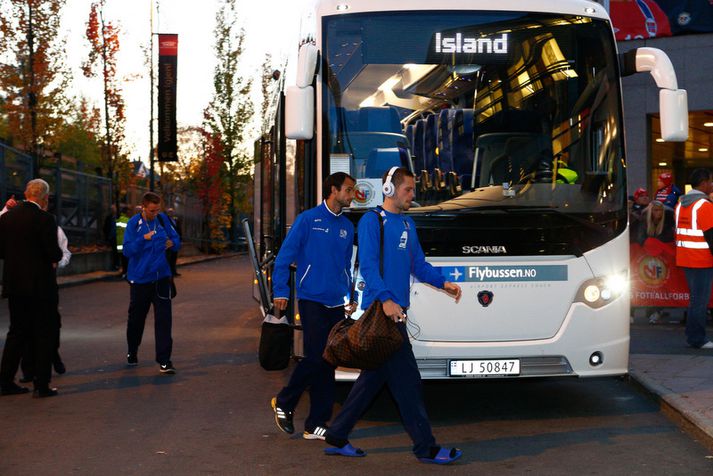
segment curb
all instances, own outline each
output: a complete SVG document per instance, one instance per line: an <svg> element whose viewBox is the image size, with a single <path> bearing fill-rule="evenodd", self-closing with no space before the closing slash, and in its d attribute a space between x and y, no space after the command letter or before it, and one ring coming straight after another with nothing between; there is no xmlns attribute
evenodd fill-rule
<svg viewBox="0 0 713 476"><path fill-rule="evenodd" d="M673 392L669 389L659 384L651 378L632 369L629 370L630 380L652 396L660 405L662 413L663 413L678 426L690 434L702 444L713 452L713 423L707 418L702 417L697 411L688 404L687 397Z"/></svg>
<svg viewBox="0 0 713 476"><path fill-rule="evenodd" d="M59 288L70 287L99 281L116 280L120 280L121 273L118 271L97 271L97 272L75 275L62 276L57 278ZM244 252L236 252L217 255L201 255L183 258L177 263L177 267L181 267L220 259L231 258L245 254Z"/></svg>

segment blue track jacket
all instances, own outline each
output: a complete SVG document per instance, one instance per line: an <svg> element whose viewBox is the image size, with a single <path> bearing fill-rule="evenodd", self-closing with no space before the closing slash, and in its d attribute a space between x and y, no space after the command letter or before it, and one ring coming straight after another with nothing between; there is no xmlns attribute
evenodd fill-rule
<svg viewBox="0 0 713 476"><path fill-rule="evenodd" d="M160 213L164 226L158 218L148 222L144 220L140 212L129 219L124 236L123 253L128 259L127 279L132 283L149 283L172 275L166 256L165 240L170 239L173 243L172 250L177 252L180 248L181 244L180 238L171 224L171 220L164 214ZM143 235L155 229L157 233L149 240L145 240Z"/></svg>
<svg viewBox="0 0 713 476"><path fill-rule="evenodd" d="M335 215L324 201L321 205L303 212L298 216L281 247L274 265L273 282L274 298L289 299L289 264L296 262L297 298L318 302L329 307L343 305L350 292L351 282L351 259L353 252L354 226L343 214Z"/></svg>
<svg viewBox="0 0 713 476"><path fill-rule="evenodd" d="M366 212L358 223L358 249L361 274L366 284L361 305L362 309L367 309L374 300L386 301L390 299L405 308L410 306L410 275L415 275L421 282L425 282L437 288L443 288L445 279L432 265L426 262L424 253L418 240L415 223L408 215L395 214L379 208L375 211L380 212L384 220L384 277L380 275L379 263L380 243L380 228L378 216L373 212Z"/></svg>

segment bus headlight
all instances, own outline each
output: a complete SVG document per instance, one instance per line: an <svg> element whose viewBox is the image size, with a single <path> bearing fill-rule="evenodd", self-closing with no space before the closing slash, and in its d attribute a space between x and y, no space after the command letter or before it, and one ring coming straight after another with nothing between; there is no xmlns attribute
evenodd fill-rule
<svg viewBox="0 0 713 476"><path fill-rule="evenodd" d="M575 302L582 302L593 308L599 308L605 305L619 297L626 292L628 285L627 272L620 272L609 276L596 278L585 281L579 289Z"/></svg>

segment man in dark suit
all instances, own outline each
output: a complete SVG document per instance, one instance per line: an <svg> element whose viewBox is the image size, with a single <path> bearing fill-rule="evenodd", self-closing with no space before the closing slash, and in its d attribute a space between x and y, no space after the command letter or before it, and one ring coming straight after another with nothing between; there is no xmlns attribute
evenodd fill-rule
<svg viewBox="0 0 713 476"><path fill-rule="evenodd" d="M49 197L49 186L44 180L36 179L28 182L25 192L25 201L15 207L0 218L0 258L4 258L3 283L3 297L8 297L10 324L0 365L0 394L7 395L26 393L29 389L17 385L14 381L22 355L29 351L35 370L33 397L48 397L57 395L57 390L49 387L52 356L56 346L57 321L56 314L58 291L54 266L63 258L57 239L57 227L54 217L46 211Z"/></svg>

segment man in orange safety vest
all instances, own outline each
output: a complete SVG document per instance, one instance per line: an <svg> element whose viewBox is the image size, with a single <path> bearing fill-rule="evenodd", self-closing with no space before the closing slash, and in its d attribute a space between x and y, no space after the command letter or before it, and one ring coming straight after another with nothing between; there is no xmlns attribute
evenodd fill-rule
<svg viewBox="0 0 713 476"><path fill-rule="evenodd" d="M713 349L713 343L707 339L705 329L707 309L713 282L713 207L708 194L713 192L713 175L709 169L698 168L691 173L690 182L693 190L681 197L675 209L676 223L676 265L683 268L689 288L689 303L686 322L686 337L688 345L694 348Z"/></svg>

